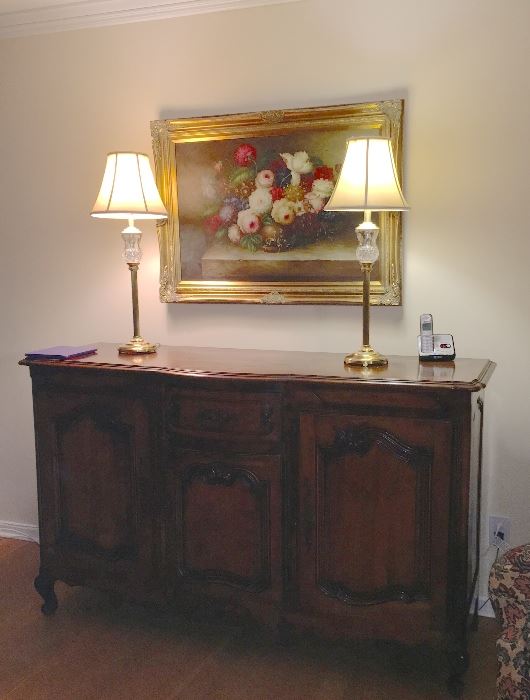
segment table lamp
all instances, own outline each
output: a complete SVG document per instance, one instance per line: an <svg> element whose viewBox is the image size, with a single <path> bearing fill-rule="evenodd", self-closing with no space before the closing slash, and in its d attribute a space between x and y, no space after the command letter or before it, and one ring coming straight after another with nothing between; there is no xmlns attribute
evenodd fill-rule
<svg viewBox="0 0 530 700"><path fill-rule="evenodd" d="M383 137L356 137L348 140L346 154L339 177L332 194L323 210L330 211L364 211L364 221L355 229L359 244L356 251L356 258L359 262L363 275L363 343L361 349L346 356L344 360L345 365L361 366L365 367L388 365L388 360L370 346L369 337L370 274L373 265L379 257L377 237L380 228L371 221L371 211L401 211L409 208L402 193L397 174L390 139Z"/></svg>
<svg viewBox="0 0 530 700"><path fill-rule="evenodd" d="M156 352L157 345L144 340L140 334L137 273L142 254L140 246L141 232L134 224L134 219L160 219L167 218L167 212L158 193L147 155L139 153L125 152L108 153L106 166L100 190L90 216L97 218L128 219L128 225L121 233L125 245L122 255L130 270L131 278L134 337L127 343L118 347L121 354L139 354Z"/></svg>

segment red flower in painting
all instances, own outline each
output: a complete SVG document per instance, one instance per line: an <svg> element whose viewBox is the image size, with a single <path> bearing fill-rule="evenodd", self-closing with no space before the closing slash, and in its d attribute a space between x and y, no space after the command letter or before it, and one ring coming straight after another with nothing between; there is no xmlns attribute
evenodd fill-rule
<svg viewBox="0 0 530 700"><path fill-rule="evenodd" d="M305 193L307 193L311 191L313 183L315 177L312 173L308 175L302 175L301 178L301 183L300 183Z"/></svg>
<svg viewBox="0 0 530 700"><path fill-rule="evenodd" d="M273 202L283 198L283 189L280 187L272 187L270 190Z"/></svg>
<svg viewBox="0 0 530 700"><path fill-rule="evenodd" d="M222 217L217 214L208 218L204 221L204 225L208 233L212 235L216 233L223 223Z"/></svg>
<svg viewBox="0 0 530 700"><path fill-rule="evenodd" d="M256 161L256 157L257 153L255 148L251 144L245 143L237 147L234 153L234 159L237 165L244 167Z"/></svg>
<svg viewBox="0 0 530 700"><path fill-rule="evenodd" d="M314 174L314 179L322 179L333 180L334 175L333 168L326 166L320 166L315 169Z"/></svg>

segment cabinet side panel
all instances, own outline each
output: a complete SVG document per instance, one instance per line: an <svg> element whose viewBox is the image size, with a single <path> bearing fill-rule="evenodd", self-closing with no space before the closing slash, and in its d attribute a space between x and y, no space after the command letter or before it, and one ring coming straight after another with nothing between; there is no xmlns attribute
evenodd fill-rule
<svg viewBox="0 0 530 700"><path fill-rule="evenodd" d="M468 525L468 601L472 600L474 596L478 595L477 584L479 569L480 545L480 516L482 469L482 448L484 393L483 391L478 394L474 395L472 399L471 432L470 457L469 510Z"/></svg>

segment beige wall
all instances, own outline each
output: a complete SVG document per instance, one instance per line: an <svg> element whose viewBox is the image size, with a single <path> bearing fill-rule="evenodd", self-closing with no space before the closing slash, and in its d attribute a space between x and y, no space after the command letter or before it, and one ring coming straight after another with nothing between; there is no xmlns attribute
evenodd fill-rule
<svg viewBox="0 0 530 700"><path fill-rule="evenodd" d="M484 511L512 517L512 541L530 541L530 431L528 427L528 380L530 223L528 209L530 97L528 87L530 5L527 0L444 0L381 0L375 4L356 0L302 0L297 3L0 42L1 355L0 521L36 523L33 435L28 371L15 365L26 350L51 344L125 340L131 335L128 273L120 260L121 244L117 222L92 221L87 214L99 187L106 151L118 149L150 150L149 120L158 118L252 111L266 108L322 105L395 97L406 98L405 191L412 208L404 218L404 307L374 309L372 316L373 340L387 354L414 354L419 313L432 312L437 330L453 332L459 356L491 357L499 364L486 396L486 423ZM157 298L157 250L153 226L146 223L141 281L142 328L147 338L166 343L336 351L354 350L360 338L360 308L161 305Z"/></svg>

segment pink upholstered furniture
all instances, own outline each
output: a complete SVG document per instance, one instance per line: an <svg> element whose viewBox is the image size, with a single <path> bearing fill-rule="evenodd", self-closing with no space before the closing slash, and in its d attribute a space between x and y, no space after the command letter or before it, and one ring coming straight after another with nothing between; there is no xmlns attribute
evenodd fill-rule
<svg viewBox="0 0 530 700"><path fill-rule="evenodd" d="M493 565L489 580L489 591L495 614L502 627L502 633L497 642L497 653L499 664L497 680L497 700L530 700L530 543L509 550Z"/></svg>

